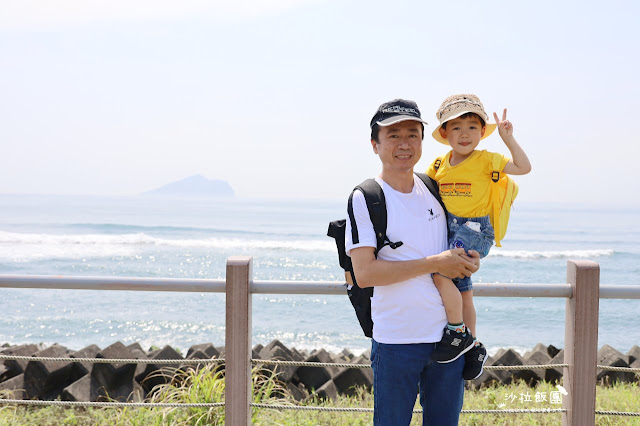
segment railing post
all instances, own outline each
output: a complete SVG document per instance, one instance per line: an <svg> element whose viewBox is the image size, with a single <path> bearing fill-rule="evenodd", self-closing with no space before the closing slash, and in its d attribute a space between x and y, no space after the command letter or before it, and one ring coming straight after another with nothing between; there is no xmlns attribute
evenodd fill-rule
<svg viewBox="0 0 640 426"><path fill-rule="evenodd" d="M563 383L568 394L563 399L563 407L567 410L562 416L562 425L583 426L595 425L596 374L598 335L599 296L599 265L591 261L567 261L567 280L572 286L572 296L566 303L564 362L569 366L564 368Z"/></svg>
<svg viewBox="0 0 640 426"><path fill-rule="evenodd" d="M226 266L226 319L225 352L225 424L234 426L241 425L250 425L251 417L251 409L250 405L252 397L251 384L251 301L250 284L252 280L252 257L245 257L236 256L228 258Z"/></svg>

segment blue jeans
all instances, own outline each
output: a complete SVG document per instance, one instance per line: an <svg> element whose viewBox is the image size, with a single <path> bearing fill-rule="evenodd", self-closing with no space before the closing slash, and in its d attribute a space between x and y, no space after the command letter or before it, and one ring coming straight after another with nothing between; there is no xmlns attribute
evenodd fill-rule
<svg viewBox="0 0 640 426"><path fill-rule="evenodd" d="M462 377L462 371L464 364L464 356L450 363L441 364L431 361L431 355L436 343L406 344L387 344L379 343L372 339L372 347L371 358L374 377L374 425L381 426L394 425L409 425L417 396L419 391L420 403L424 410L423 425L457 425L463 402L464 384Z"/></svg>
<svg viewBox="0 0 640 426"><path fill-rule="evenodd" d="M494 241L494 230L490 222L489 216L470 218L464 218L449 213L447 214L449 232L448 236L450 249L459 248L463 248L466 250L475 250L480 254L480 258L487 256ZM468 291L472 289L472 284L471 277L453 279L454 283L460 292ZM475 231L464 224L468 222L475 222L480 224L480 231Z"/></svg>

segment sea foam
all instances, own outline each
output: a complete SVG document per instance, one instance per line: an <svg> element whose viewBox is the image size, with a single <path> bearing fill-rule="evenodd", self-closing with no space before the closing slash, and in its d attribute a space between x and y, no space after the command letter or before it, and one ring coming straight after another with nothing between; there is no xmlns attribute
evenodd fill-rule
<svg viewBox="0 0 640 426"><path fill-rule="evenodd" d="M551 250L547 251L507 250L503 250L493 249L488 256L491 257L501 257L521 259L540 259L563 258L588 258L609 256L613 256L615 252L613 249L596 249L574 250Z"/></svg>
<svg viewBox="0 0 640 426"><path fill-rule="evenodd" d="M103 257L132 256L138 254L144 250L156 247L195 249L222 249L251 250L316 251L326 252L335 250L335 245L331 240L295 239L262 239L217 237L203 238L162 238L142 233L120 234L66 234L20 233L0 231L0 260L19 262L42 259L60 259L69 258L73 259Z"/></svg>

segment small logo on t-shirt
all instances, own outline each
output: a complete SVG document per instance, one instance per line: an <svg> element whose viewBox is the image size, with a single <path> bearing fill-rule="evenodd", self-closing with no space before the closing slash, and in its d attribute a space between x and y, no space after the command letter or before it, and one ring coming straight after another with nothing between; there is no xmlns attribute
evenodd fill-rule
<svg viewBox="0 0 640 426"><path fill-rule="evenodd" d="M429 216L426 217L428 217L428 221L431 222L436 219L440 217L442 215L439 213L434 213L434 212L432 208L428 208Z"/></svg>

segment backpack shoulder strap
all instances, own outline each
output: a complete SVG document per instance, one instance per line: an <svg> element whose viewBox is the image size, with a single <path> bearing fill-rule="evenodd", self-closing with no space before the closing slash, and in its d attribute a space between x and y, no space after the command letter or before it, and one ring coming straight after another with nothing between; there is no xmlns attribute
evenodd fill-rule
<svg viewBox="0 0 640 426"><path fill-rule="evenodd" d="M492 174L491 178L493 182L498 182L501 176L500 166L501 162L501 160L497 155L493 155L492 158Z"/></svg>
<svg viewBox="0 0 640 426"><path fill-rule="evenodd" d="M446 154L441 156L440 156L435 159L433 165L435 171L437 171L440 167L445 158Z"/></svg>
<svg viewBox="0 0 640 426"><path fill-rule="evenodd" d="M367 179L359 185L354 188L354 191L359 190L363 193L376 236L376 242L377 246L375 255L385 244L387 221L387 214L385 197L381 186L373 179ZM351 224L352 240L356 244L359 240L357 226L354 219L352 201L353 191L349 198L348 207L348 213Z"/></svg>
<svg viewBox="0 0 640 426"><path fill-rule="evenodd" d="M433 169L437 172L444 159L444 155L439 156L441 157L436 158L433 162Z"/></svg>
<svg viewBox="0 0 640 426"><path fill-rule="evenodd" d="M436 181L432 179L424 173L415 173L415 175L419 177L423 182L432 195L435 197L442 207L446 214L447 211L439 193L438 185Z"/></svg>

